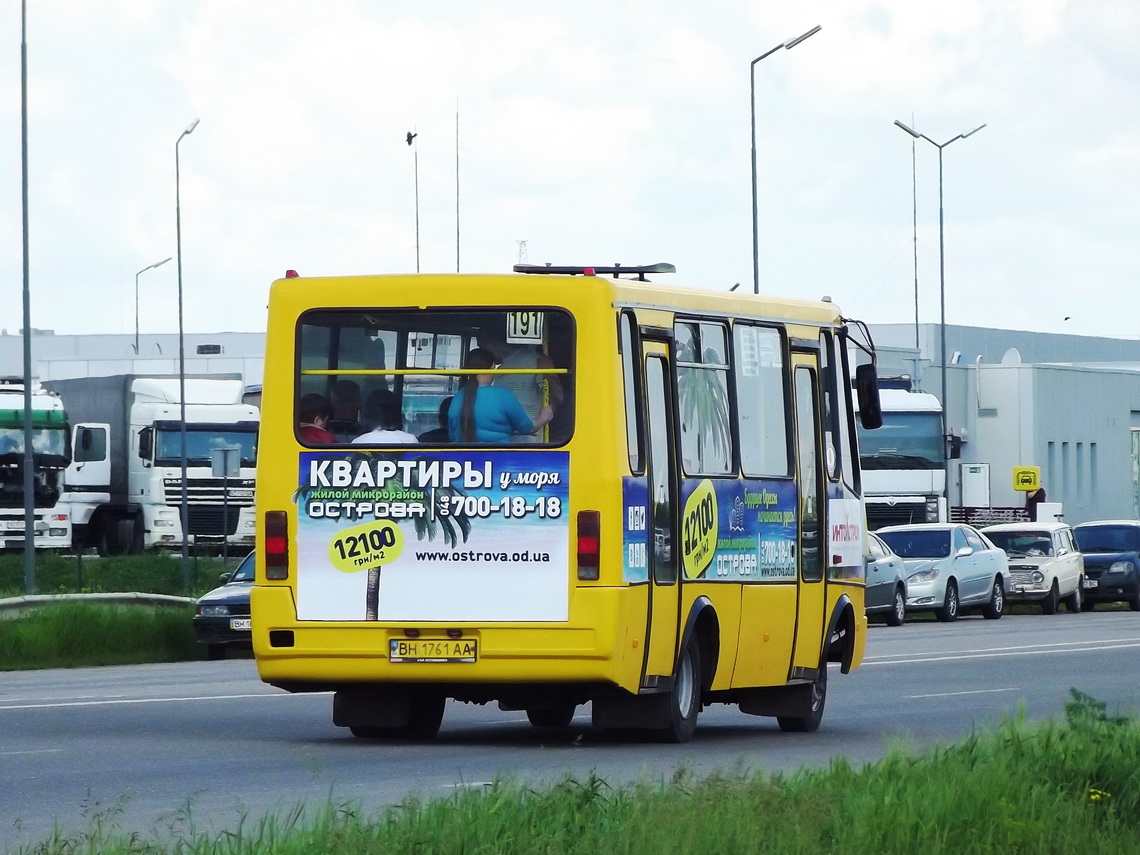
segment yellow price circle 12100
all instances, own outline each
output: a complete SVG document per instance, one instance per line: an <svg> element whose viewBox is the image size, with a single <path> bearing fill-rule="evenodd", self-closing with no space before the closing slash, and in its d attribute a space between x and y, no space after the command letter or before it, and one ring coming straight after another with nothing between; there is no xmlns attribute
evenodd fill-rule
<svg viewBox="0 0 1140 855"><path fill-rule="evenodd" d="M404 544L403 533L396 524L389 520L376 520L341 530L329 544L329 557L334 567L341 572L351 573L376 569L395 560L401 554Z"/></svg>
<svg viewBox="0 0 1140 855"><path fill-rule="evenodd" d="M685 578L696 579L711 563L716 550L718 527L718 510L716 497L712 482L706 478L697 486L685 501L681 522L682 556Z"/></svg>

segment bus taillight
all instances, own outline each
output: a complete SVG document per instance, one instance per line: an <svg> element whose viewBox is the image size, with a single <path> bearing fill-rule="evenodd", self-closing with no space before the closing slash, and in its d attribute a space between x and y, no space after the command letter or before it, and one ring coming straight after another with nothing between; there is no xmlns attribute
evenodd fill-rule
<svg viewBox="0 0 1140 855"><path fill-rule="evenodd" d="M284 580L288 578L289 572L288 533L287 516L284 511L267 511L265 515L265 554L266 578L272 580Z"/></svg>
<svg viewBox="0 0 1140 855"><path fill-rule="evenodd" d="M579 580L595 580L599 579L600 553L600 511L579 511L577 518L577 572Z"/></svg>

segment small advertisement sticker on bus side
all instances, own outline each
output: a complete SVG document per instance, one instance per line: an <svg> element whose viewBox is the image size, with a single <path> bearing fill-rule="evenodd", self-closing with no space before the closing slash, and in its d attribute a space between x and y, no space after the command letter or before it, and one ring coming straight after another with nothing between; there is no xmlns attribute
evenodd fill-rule
<svg viewBox="0 0 1140 855"><path fill-rule="evenodd" d="M556 451L418 452L369 452L344 450L300 453L297 540L297 611L300 620L561 621L567 620L569 556L568 453Z"/></svg>

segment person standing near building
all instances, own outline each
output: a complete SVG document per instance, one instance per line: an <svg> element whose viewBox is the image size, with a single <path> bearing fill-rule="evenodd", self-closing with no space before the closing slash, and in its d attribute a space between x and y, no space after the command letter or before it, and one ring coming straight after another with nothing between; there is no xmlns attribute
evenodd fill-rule
<svg viewBox="0 0 1140 855"><path fill-rule="evenodd" d="M1038 506L1042 503L1046 501L1046 490L1042 487L1038 487L1037 489L1026 492L1025 507L1031 521L1038 521Z"/></svg>

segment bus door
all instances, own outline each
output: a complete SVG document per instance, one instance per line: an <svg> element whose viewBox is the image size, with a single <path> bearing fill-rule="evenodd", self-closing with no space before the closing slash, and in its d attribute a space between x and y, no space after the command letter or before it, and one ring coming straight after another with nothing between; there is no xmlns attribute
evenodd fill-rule
<svg viewBox="0 0 1140 855"><path fill-rule="evenodd" d="M669 346L666 342L643 340L645 386L643 422L646 426L649 519L651 523L651 540L649 546L649 595L645 665L643 684L648 688L658 684L655 678L672 675L679 641L678 637L680 594L678 566L680 550L676 537L676 504L677 482L675 475L673 410L669 364Z"/></svg>
<svg viewBox="0 0 1140 855"><path fill-rule="evenodd" d="M823 487L820 453L820 426L818 360L817 352L794 352L792 358L795 407L795 435L798 506L798 597L795 644L792 663L791 678L812 679L821 664L822 641L825 630L825 592L826 518L827 502Z"/></svg>

